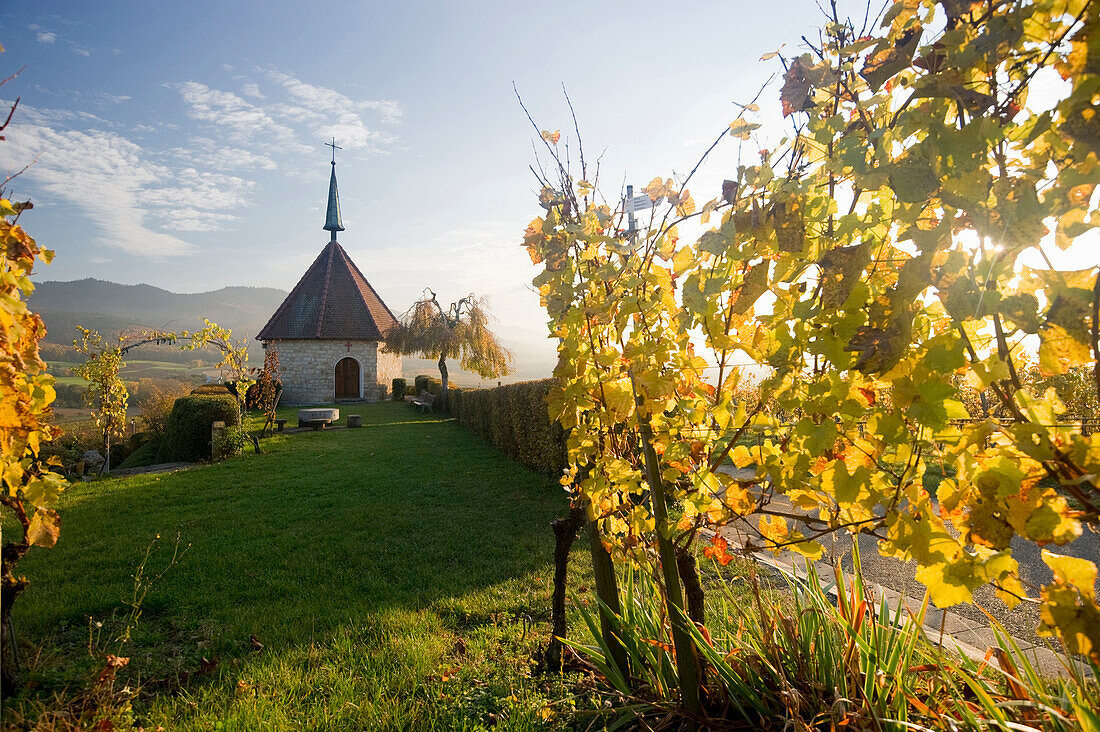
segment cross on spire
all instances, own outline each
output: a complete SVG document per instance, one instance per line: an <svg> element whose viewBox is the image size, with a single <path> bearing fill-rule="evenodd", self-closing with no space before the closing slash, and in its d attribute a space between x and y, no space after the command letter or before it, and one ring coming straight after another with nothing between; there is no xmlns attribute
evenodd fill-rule
<svg viewBox="0 0 1100 732"><path fill-rule="evenodd" d="M336 145L334 136L331 143L325 143L325 146L329 146L332 150L332 165L335 165L335 151L343 148Z"/></svg>
<svg viewBox="0 0 1100 732"><path fill-rule="evenodd" d="M341 219L335 169L335 151L343 148L336 145L334 137L331 143L324 144L332 148L332 158L327 210L326 215L326 222L323 229L331 232L331 241L336 242L336 232L344 230Z"/></svg>

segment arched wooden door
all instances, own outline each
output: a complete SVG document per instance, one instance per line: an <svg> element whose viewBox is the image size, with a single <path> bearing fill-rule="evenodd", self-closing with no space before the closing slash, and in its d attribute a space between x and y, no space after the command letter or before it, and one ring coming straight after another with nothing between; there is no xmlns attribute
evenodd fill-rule
<svg viewBox="0 0 1100 732"><path fill-rule="evenodd" d="M358 362L354 358L347 357L340 360L335 367L335 399L360 399L360 371Z"/></svg>

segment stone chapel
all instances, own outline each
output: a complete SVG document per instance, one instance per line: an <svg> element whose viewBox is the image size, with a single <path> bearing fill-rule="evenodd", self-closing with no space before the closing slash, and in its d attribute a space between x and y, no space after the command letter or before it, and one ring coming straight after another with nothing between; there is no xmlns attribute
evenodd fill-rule
<svg viewBox="0 0 1100 732"><path fill-rule="evenodd" d="M383 352L383 339L397 320L369 282L337 241L337 232L343 231L333 157L324 230L331 232L331 239L257 336L265 349L277 349L283 390L281 403L291 405L326 403L342 400L378 401L385 398L392 380L401 375L401 356Z"/></svg>

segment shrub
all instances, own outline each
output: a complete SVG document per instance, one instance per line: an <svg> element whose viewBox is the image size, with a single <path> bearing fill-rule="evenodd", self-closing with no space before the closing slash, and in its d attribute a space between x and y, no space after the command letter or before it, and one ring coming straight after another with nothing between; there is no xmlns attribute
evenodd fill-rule
<svg viewBox="0 0 1100 732"><path fill-rule="evenodd" d="M214 438L211 448L213 459L218 460L241 454L249 441L248 433L241 425L228 426Z"/></svg>
<svg viewBox="0 0 1100 732"><path fill-rule="evenodd" d="M260 409L263 407L262 402L262 384L258 382L249 386L246 392L245 401L246 407L250 409ZM273 383L274 394L272 398L277 399L282 390L281 382L275 380ZM231 388L231 392L235 393L235 388Z"/></svg>
<svg viewBox="0 0 1100 732"><path fill-rule="evenodd" d="M236 400L227 393L210 395L192 395L176 399L168 420L164 439L157 457L157 462L197 461L211 458L211 427L214 421L224 421L228 427L239 425L240 419Z"/></svg>
<svg viewBox="0 0 1100 732"><path fill-rule="evenodd" d="M118 465L118 469L142 467L157 464L157 456L161 446L161 441L151 441L138 448L133 452L123 461Z"/></svg>
<svg viewBox="0 0 1100 732"><path fill-rule="evenodd" d="M403 378L394 378L392 381L392 400L399 401L403 399L407 390L407 380Z"/></svg>
<svg viewBox="0 0 1100 732"><path fill-rule="evenodd" d="M415 387L415 395L419 395L421 391L426 391L438 398L442 392L442 384L441 380L425 375L418 375L415 379L414 385ZM437 411L440 408L441 404L437 399L436 406Z"/></svg>
<svg viewBox="0 0 1100 732"><path fill-rule="evenodd" d="M201 385L191 391L191 395L228 395L232 396L233 392L225 384L215 383Z"/></svg>
<svg viewBox="0 0 1100 732"><path fill-rule="evenodd" d="M490 442L507 455L529 468L549 477L559 476L566 466L566 433L557 422L550 420L546 402L553 379L525 382L487 389L449 389L450 410L462 426Z"/></svg>
<svg viewBox="0 0 1100 732"><path fill-rule="evenodd" d="M175 400L188 394L189 388L184 382L164 380L156 380L167 382L153 384L141 399L135 399L139 406L146 430L151 434L151 440L160 441L164 436L169 416L173 408Z"/></svg>

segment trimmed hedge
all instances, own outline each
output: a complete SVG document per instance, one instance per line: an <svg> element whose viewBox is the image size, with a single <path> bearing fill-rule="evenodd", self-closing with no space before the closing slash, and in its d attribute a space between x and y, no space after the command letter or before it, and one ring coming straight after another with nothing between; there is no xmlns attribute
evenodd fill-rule
<svg viewBox="0 0 1100 732"><path fill-rule="evenodd" d="M392 399L395 401L402 401L407 391L407 380L401 377L392 379Z"/></svg>
<svg viewBox="0 0 1100 732"><path fill-rule="evenodd" d="M442 391L442 383L440 379L425 375L417 375L414 381L415 396L419 396L421 391L426 391L438 397ZM449 385L448 392L454 388L453 385Z"/></svg>
<svg viewBox="0 0 1100 732"><path fill-rule="evenodd" d="M449 388L450 411L463 426L495 445L503 452L527 467L549 477L559 477L566 467L566 433L558 423L550 420L546 401L554 380L546 379L538 381L524 382L486 389Z"/></svg>
<svg viewBox="0 0 1100 732"><path fill-rule="evenodd" d="M232 395L232 393L227 385L223 383L211 383L199 386L191 391L191 395Z"/></svg>
<svg viewBox="0 0 1100 732"><path fill-rule="evenodd" d="M157 454L157 462L191 462L211 459L211 426L214 421L224 421L228 427L241 424L236 400L228 394L216 395L193 395L176 399L168 419L164 439Z"/></svg>

